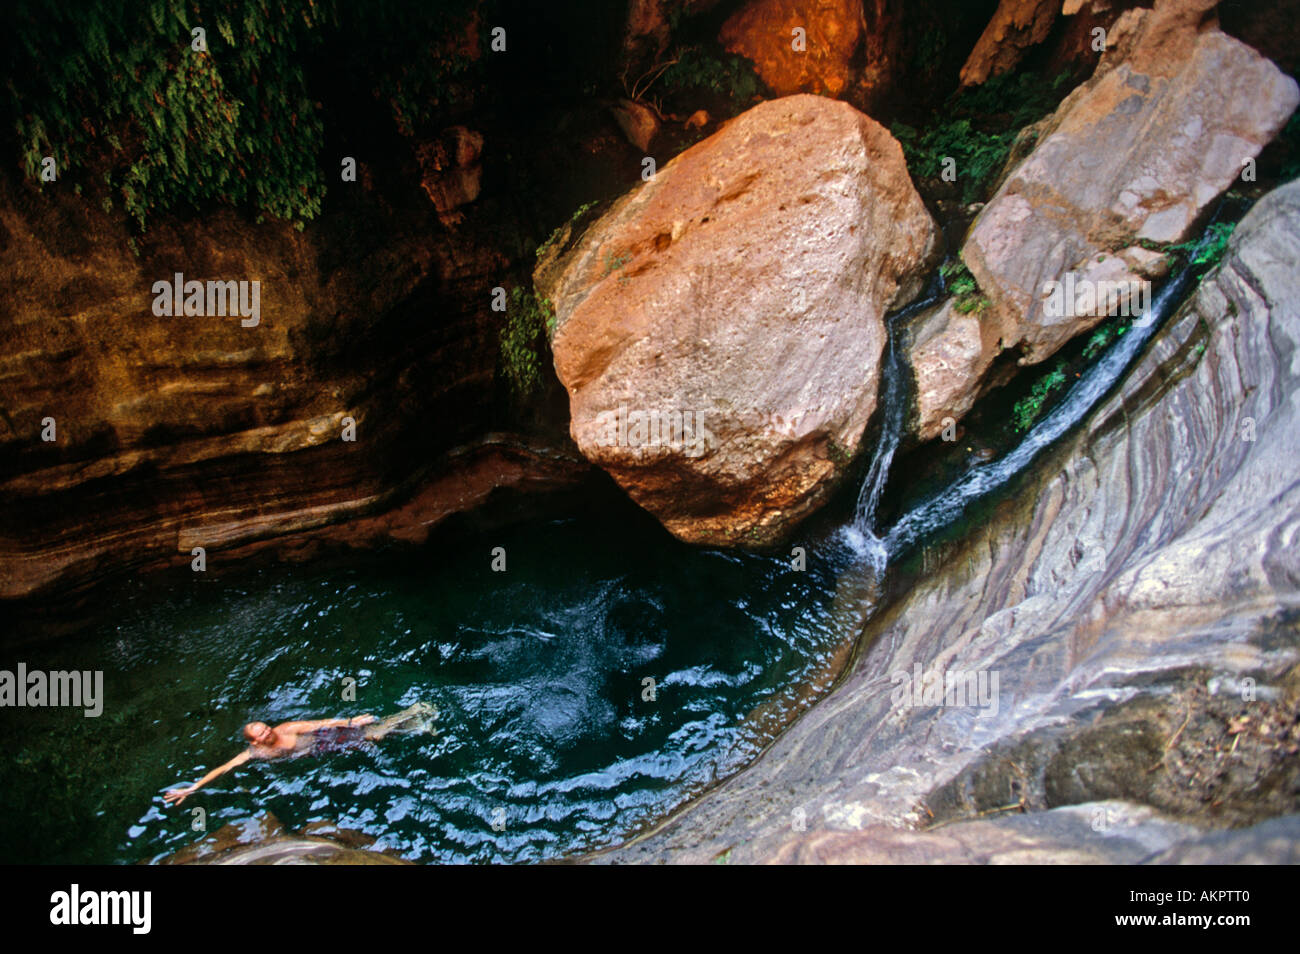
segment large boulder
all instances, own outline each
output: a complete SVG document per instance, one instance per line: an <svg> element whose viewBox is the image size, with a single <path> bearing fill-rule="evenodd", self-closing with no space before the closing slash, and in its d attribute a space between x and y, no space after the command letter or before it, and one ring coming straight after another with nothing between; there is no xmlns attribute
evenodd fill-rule
<svg viewBox="0 0 1300 954"><path fill-rule="evenodd" d="M826 497L859 445L876 404L879 364L885 340L884 314L918 294L937 247L937 229L912 186L899 145L883 127L846 104L804 94L759 105L681 155L608 211L561 260L538 266L537 291L553 302L558 318L553 340L556 372L570 395L571 434L585 457L607 470L630 495L682 540L761 546L779 539Z"/></svg>
<svg viewBox="0 0 1300 954"><path fill-rule="evenodd" d="M1107 315L1102 308L1050 308L1044 289L1071 274L1077 284L1111 282L1117 288L1152 278L1163 257L1140 245L1184 240L1207 205L1234 182L1249 161L1278 133L1300 100L1297 83L1252 49L1204 20L1213 0L1161 0L1154 9L1127 10L1110 32L1108 50L1092 79L1071 94L1038 129L1039 145L1012 173L975 221L961 254L988 302L977 321L948 307L930 321L930 330L911 355L918 379L919 432L924 439L936 435L945 417L958 418L971 407L997 354L1014 348L1020 365L1039 362Z"/></svg>
<svg viewBox="0 0 1300 954"><path fill-rule="evenodd" d="M1300 484L1295 477L1300 435L1300 182L1269 194L1238 226L1222 265L1160 334L1121 388L962 539L929 545L915 560L917 578L890 587L903 595L866 625L855 658L832 693L809 711L757 761L645 837L601 856L602 861L853 861L862 862L1011 861L1294 862L1300 819L1300 644L1293 616L1300 597ZM917 698L916 666L927 675L998 677L988 698Z"/></svg>

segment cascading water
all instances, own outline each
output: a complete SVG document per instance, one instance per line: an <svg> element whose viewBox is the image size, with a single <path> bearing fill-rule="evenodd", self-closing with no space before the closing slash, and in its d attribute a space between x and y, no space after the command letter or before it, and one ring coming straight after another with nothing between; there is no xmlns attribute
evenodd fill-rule
<svg viewBox="0 0 1300 954"><path fill-rule="evenodd" d="M976 467L882 532L877 512L906 420L911 376L900 339L909 318L932 298L894 315L882 361L879 440L848 527L812 527L797 541L810 552L830 534L839 551L794 570L786 556L691 548L615 502L563 520L538 521L468 539L467 546L378 555L344 568L270 569L223 581L124 587L112 616L71 639L29 647L25 661L31 671L103 670L105 718L89 719L60 708L0 709L0 858L69 862L130 862L161 857L192 842L190 806L204 807L213 828L271 811L291 830L321 820L364 832L410 860L534 862L620 841L756 756L773 736L830 685L879 603L887 562L1008 480L1081 419L1123 374L1187 288L1187 274L1162 290L1145 320L1124 335L1020 445L996 463ZM370 750L250 766L207 787L179 812L163 803L161 791L198 777L239 749L242 723L394 711L430 699L441 712L439 736L398 737ZM497 545L511 553L508 579L489 571L486 554ZM339 686L354 679L357 701L341 703ZM25 807L39 802L50 810L34 821Z"/></svg>
<svg viewBox="0 0 1300 954"><path fill-rule="evenodd" d="M897 341L908 318L934 302L933 296L903 309L889 322L889 341L882 367L881 386L882 426L876 452L862 486L852 524L843 529L844 537L857 556L868 561L874 578L880 579L889 561L931 533L956 521L970 504L1005 486L1041 453L1081 421L1118 382L1169 315L1178 308L1189 287L1194 270L1190 265L1171 278L1156 296L1148 310L1090 367L1051 412L1035 425L1018 445L995 461L975 465L941 491L906 511L882 537L876 533L875 517L906 418L909 373ZM1188 258L1194 263L1209 241L1208 232Z"/></svg>
<svg viewBox="0 0 1300 954"><path fill-rule="evenodd" d="M909 397L909 372L898 340L907 321L921 310L930 306L937 300L938 295L929 295L894 314L887 322L888 338L882 361L879 392L881 424L876 450L859 494L852 523L844 528L845 539L854 552L869 561L875 576L882 574L888 559L884 541L875 532L875 518L894 456L902 437Z"/></svg>
<svg viewBox="0 0 1300 954"><path fill-rule="evenodd" d="M884 536L883 547L887 560L904 551L928 534L955 521L971 503L1001 488L1032 463L1039 453L1054 443L1083 419L1123 376L1166 318L1180 303L1189 281L1190 269L1185 269L1162 288L1145 314L1134 321L1128 332L1122 335L1067 393L1059 405L1034 426L1017 446L995 461L974 466L946 488L906 512Z"/></svg>

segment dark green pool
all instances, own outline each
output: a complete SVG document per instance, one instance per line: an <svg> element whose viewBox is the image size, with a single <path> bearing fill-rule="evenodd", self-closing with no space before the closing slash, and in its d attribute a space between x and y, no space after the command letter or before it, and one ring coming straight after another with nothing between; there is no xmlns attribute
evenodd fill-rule
<svg viewBox="0 0 1300 954"><path fill-rule="evenodd" d="M99 719L68 709L0 709L0 858L6 861L134 862L159 857L197 840L191 808L205 808L208 831L268 809L291 829L319 819L362 830L409 859L424 861L535 861L606 845L625 837L756 753L772 726L808 702L805 689L857 633L866 609L842 586L835 545L810 543L809 570L792 570L789 559L694 549L677 543L655 525L590 517L529 525L452 547L365 558L350 567L325 571L287 565L232 579L201 579L184 573L163 588L126 587L112 621L67 640L4 652L3 668L105 670L105 707ZM242 723L395 711L422 699L438 705L441 735L391 738L368 748L246 766L173 808L162 803L163 790L192 781L239 751ZM506 573L491 571L491 550L506 547ZM356 703L343 701L344 678L356 678ZM644 699L647 677L655 681L655 700ZM765 730L748 717L763 706Z"/></svg>

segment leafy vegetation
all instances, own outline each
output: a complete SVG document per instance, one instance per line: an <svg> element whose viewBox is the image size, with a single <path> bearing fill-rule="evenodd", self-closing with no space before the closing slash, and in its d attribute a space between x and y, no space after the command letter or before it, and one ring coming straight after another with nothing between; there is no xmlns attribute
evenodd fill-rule
<svg viewBox="0 0 1300 954"><path fill-rule="evenodd" d="M981 294L977 282L959 257L943 264L940 269L947 291L954 299L954 307L959 313L966 314L983 312L991 303L988 298Z"/></svg>
<svg viewBox="0 0 1300 954"><path fill-rule="evenodd" d="M401 135L414 136L422 128L433 125L443 110L468 103L484 77L484 59L470 55L471 51L489 48L486 18L474 19L480 5L476 0L439 0L427 3L412 3L399 0L369 0L356 10L355 19L346 25L345 33L355 32L355 42L348 45L358 53L358 74L373 73L375 50L382 49L387 66L375 78L375 93L387 105ZM346 0L329 0L343 5Z"/></svg>
<svg viewBox="0 0 1300 954"><path fill-rule="evenodd" d="M1017 432L1026 432L1038 420L1051 396L1065 384L1066 380L1063 362L1059 362L1052 370L1034 383L1029 393L1016 402L1012 410L1012 425Z"/></svg>
<svg viewBox="0 0 1300 954"><path fill-rule="evenodd" d="M1186 266L1217 265L1221 260L1237 223L1212 223L1202 237L1168 247L1166 254L1170 256L1171 267L1175 266L1174 254L1186 257Z"/></svg>
<svg viewBox="0 0 1300 954"><path fill-rule="evenodd" d="M738 104L747 104L759 91L759 83L751 62L737 55L729 55L724 58L713 57L698 46L687 46L677 52L673 63L663 71L661 81L666 89L677 92L706 89L729 98Z"/></svg>
<svg viewBox="0 0 1300 954"><path fill-rule="evenodd" d="M621 268L630 261L632 257L630 253L625 252L617 256L607 252L604 258L604 263L605 269L602 278Z"/></svg>
<svg viewBox="0 0 1300 954"><path fill-rule="evenodd" d="M545 241L536 249L536 257L539 261L559 239L566 227L571 227L588 211L598 205L596 201L582 204L570 217L566 222L557 227Z"/></svg>
<svg viewBox="0 0 1300 954"><path fill-rule="evenodd" d="M1137 244L1146 249L1163 253L1171 274L1176 275L1185 267L1214 266L1221 261L1235 227L1236 222L1221 222L1211 224L1203 235L1178 244L1162 243L1144 239L1138 240Z"/></svg>
<svg viewBox="0 0 1300 954"><path fill-rule="evenodd" d="M1106 320L1093 331L1082 352L1083 359L1089 361L1094 358L1117 338L1127 332L1131 322L1123 320Z"/></svg>
<svg viewBox="0 0 1300 954"><path fill-rule="evenodd" d="M949 35L946 31L937 27L932 27L923 33L917 41L911 57L911 67L913 72L920 73L941 59L948 46Z"/></svg>
<svg viewBox="0 0 1300 954"><path fill-rule="evenodd" d="M511 291L506 313L506 322L499 337L502 369L515 397L523 401L535 393L542 387L542 366L545 339L553 332L556 318L550 299L539 299L532 291L516 286Z"/></svg>
<svg viewBox="0 0 1300 954"><path fill-rule="evenodd" d="M955 94L920 128L897 121L890 128L902 146L911 172L916 178L941 178L945 157L955 160L957 180L962 184L962 200L967 203L975 201L985 194L993 179L1003 167L1021 130L1051 112L1063 97L1067 74L1048 80L1038 74L1028 72L997 77L982 85Z"/></svg>
<svg viewBox="0 0 1300 954"><path fill-rule="evenodd" d="M472 8L470 0L423 5L377 0L359 10L340 0L136 0L51 5L37 0L13 0L10 32L1 41L11 65L4 87L4 103L27 173L39 182L43 158L53 156L59 176L77 172L79 185L103 184L96 198L107 211L119 201L142 230L156 213L184 206L247 205L300 226L319 212L325 192L322 105L311 91L310 68L338 70L338 60L371 55L379 43L388 55L375 81L374 94L387 103L400 131L428 118L448 95L451 79L467 74L469 58L447 48L448 24ZM203 29L202 45L191 33Z"/></svg>

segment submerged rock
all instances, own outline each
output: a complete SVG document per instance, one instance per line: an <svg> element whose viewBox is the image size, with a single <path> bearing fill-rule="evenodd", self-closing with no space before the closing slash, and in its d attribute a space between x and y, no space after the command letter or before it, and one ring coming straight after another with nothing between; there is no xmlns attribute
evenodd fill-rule
<svg viewBox="0 0 1300 954"><path fill-rule="evenodd" d="M779 539L826 498L860 443L876 402L885 313L917 295L936 248L937 230L908 177L900 146L882 126L845 104L806 94L761 104L673 160L590 227L573 250L537 271L538 292L553 301L558 319L552 343L557 374L569 392L572 435L583 455L609 472L628 494L682 540L759 546Z"/></svg>
<svg viewBox="0 0 1300 954"><path fill-rule="evenodd" d="M1300 182L1265 197L1238 227L1222 264L1156 339L1122 387L963 540L925 550L904 597L868 624L862 649L838 688L806 714L753 765L706 795L652 834L600 858L613 861L984 860L1083 861L1291 861L1300 828L1300 662L1300 553L1291 541L1300 530L1300 365ZM978 705L945 694L938 701L906 692L917 667L944 678L982 674L995 691ZM1205 830L1227 826L1243 829L1214 837Z"/></svg>
<svg viewBox="0 0 1300 954"><path fill-rule="evenodd" d="M1037 127L1039 145L1011 174L976 220L961 253L987 302L976 322L947 306L932 320L930 332L913 347L912 362L922 386L918 390L919 433L933 438L945 417L959 418L971 407L998 355L1012 350L1020 364L1038 363L1112 312L1114 307L1061 308L1049 295L1050 283L1076 279L1079 287L1141 288L1161 258L1138 244L1182 241L1207 205L1233 183L1243 169L1280 130L1300 100L1298 84L1260 54L1201 20L1213 0L1168 0L1151 9L1128 10L1110 31L1110 48L1092 79L1069 95L1054 114Z"/></svg>
<svg viewBox="0 0 1300 954"><path fill-rule="evenodd" d="M272 813L266 812L257 816L229 823L197 842L157 861L163 865L403 865L411 862L374 849L375 840L361 832L342 828L328 822L311 823L298 833L290 833Z"/></svg>

